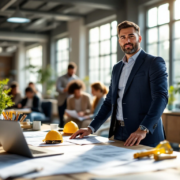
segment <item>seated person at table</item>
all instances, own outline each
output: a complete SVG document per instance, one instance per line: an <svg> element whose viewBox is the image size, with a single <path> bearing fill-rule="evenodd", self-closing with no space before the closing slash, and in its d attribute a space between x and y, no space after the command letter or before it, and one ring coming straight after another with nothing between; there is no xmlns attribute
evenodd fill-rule
<svg viewBox="0 0 180 180"><path fill-rule="evenodd" d="M79 116L84 117L90 114L91 108L90 96L86 93L82 91L86 88L83 87L85 87L83 82L79 80L73 80L75 81L71 81L68 86L68 93L71 94L72 94L67 100L67 109L70 110L76 110ZM72 121L76 122L80 129L82 122L80 120L73 118L68 114L67 113L65 114L69 117L65 120L66 122L64 123L66 123L72 120Z"/></svg>
<svg viewBox="0 0 180 180"><path fill-rule="evenodd" d="M88 126L94 117L96 116L100 109L102 104L103 104L104 100L104 96L108 93L108 90L106 86L100 82L96 82L92 84L91 85L91 92L92 94L95 98L92 105L91 112L92 114L87 116L87 118L90 118L88 119L83 121L82 124L82 128L87 127L88 127Z"/></svg>
<svg viewBox="0 0 180 180"><path fill-rule="evenodd" d="M18 103L22 100L21 93L19 91L18 83L15 82L11 84L10 89L11 87L11 92L8 94L11 95L12 102L14 102L14 105L8 108L17 108Z"/></svg>
<svg viewBox="0 0 180 180"><path fill-rule="evenodd" d="M35 94L35 95L41 99L42 99L42 95L37 89L34 83L33 82L29 82L28 87L31 87Z"/></svg>
<svg viewBox="0 0 180 180"><path fill-rule="evenodd" d="M25 90L26 98L25 98L18 104L18 108L30 108L32 112L29 114L28 114L26 119L30 119L30 121L39 120L41 120L45 118L45 116L42 112L41 114L41 106L40 99L37 97L32 89L33 88L27 87Z"/></svg>

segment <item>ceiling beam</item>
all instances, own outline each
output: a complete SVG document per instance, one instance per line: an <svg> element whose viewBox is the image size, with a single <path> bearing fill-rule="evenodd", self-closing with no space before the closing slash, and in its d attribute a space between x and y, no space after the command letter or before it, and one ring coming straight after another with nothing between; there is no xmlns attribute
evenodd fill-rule
<svg viewBox="0 0 180 180"><path fill-rule="evenodd" d="M37 15L44 18L52 18L56 20L63 21L69 21L79 18L84 16L78 15L71 15L59 13L50 12L46 12L40 11L23 9L19 9L20 11L21 12L25 14L32 14ZM11 14L15 12L17 10L14 8L10 8L6 10L7 14L10 13L11 13Z"/></svg>
<svg viewBox="0 0 180 180"><path fill-rule="evenodd" d="M46 35L35 34L25 33L16 33L12 32L0 31L0 38L1 40L5 40L8 41L8 40L12 41L16 41L31 42L47 42L48 38Z"/></svg>
<svg viewBox="0 0 180 180"><path fill-rule="evenodd" d="M114 10L118 8L118 6L121 1L122 0L28 0L30 1L34 1L49 2L57 2L65 4L72 4L76 5L87 6L92 7L98 9L112 9L110 10L114 9Z"/></svg>
<svg viewBox="0 0 180 180"><path fill-rule="evenodd" d="M4 6L0 8L0 11L4 11L9 8L12 4L13 4L18 0L12 0L8 1L5 5L4 3Z"/></svg>

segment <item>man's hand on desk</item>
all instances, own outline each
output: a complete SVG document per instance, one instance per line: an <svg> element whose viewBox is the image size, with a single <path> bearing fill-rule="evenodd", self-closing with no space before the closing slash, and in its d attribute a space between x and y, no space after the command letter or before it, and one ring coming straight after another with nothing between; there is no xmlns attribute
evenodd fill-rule
<svg viewBox="0 0 180 180"><path fill-rule="evenodd" d="M139 127L138 130L131 134L127 140L126 141L124 145L127 146L139 145L139 144L141 141L142 140L146 137L146 133L148 132L144 131L142 131Z"/></svg>
<svg viewBox="0 0 180 180"><path fill-rule="evenodd" d="M71 139L75 139L79 134L79 138L84 138L82 137L87 136L92 133L91 129L89 127L87 128L82 128L80 129L69 138Z"/></svg>

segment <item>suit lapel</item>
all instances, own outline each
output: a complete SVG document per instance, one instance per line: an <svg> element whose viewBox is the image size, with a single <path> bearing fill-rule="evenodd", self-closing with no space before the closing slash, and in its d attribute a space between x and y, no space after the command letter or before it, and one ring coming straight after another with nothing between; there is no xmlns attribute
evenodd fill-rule
<svg viewBox="0 0 180 180"><path fill-rule="evenodd" d="M114 96L113 103L115 103L117 98L117 94L119 82L120 77L124 64L122 61L120 64L119 62L119 65L117 67L117 74L116 74L114 82L115 82L115 86L113 87L115 87L113 91L113 96L114 94L113 98Z"/></svg>
<svg viewBox="0 0 180 180"><path fill-rule="evenodd" d="M124 94L124 96L130 86L131 83L135 75L141 66L144 61L144 57L146 56L146 53L142 50L137 59L136 60L136 61L129 76L125 89Z"/></svg>

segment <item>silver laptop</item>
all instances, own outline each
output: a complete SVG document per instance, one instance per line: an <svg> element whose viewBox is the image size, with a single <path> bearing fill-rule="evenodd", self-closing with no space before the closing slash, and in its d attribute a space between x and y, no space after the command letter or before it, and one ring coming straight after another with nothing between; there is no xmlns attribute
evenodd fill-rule
<svg viewBox="0 0 180 180"><path fill-rule="evenodd" d="M65 153L60 153L49 150L41 147L37 147L29 146L28 145L26 141L22 131L18 122L14 121L2 120L0 120L0 143L5 151L9 153L17 154L20 155L25 156L30 158L34 158L47 156L58 155L64 154Z"/></svg>

